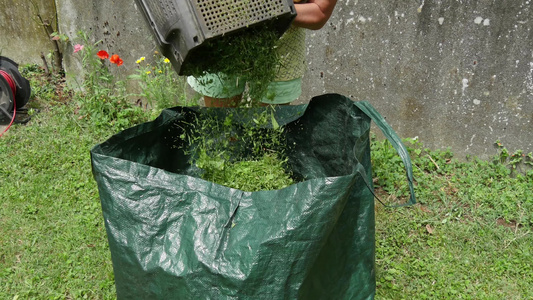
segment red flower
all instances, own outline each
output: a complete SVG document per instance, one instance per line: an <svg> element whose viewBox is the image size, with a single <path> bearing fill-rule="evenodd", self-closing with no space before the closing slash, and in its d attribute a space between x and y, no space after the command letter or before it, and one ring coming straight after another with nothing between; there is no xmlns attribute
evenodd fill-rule
<svg viewBox="0 0 533 300"><path fill-rule="evenodd" d="M106 51L102 50L98 52L97 55L99 58L103 60L103 59L107 59L109 56L109 55Z"/></svg>
<svg viewBox="0 0 533 300"><path fill-rule="evenodd" d="M123 60L118 56L120 55L115 54L111 56L110 61L112 63L117 64L117 66L119 66L123 64Z"/></svg>

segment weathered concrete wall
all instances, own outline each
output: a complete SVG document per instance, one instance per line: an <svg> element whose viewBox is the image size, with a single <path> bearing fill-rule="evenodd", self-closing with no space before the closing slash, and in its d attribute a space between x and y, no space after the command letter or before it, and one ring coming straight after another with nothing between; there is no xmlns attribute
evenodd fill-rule
<svg viewBox="0 0 533 300"><path fill-rule="evenodd" d="M65 53L72 53L74 44L83 42L77 32L82 31L88 35L91 43L101 41L96 48L105 50L110 54L117 54L124 60L124 64L117 68L110 68L117 76L132 74L137 67L135 61L143 55L150 59L157 48L148 26L134 1L119 0L115 1L104 1L56 0L60 27L61 32L71 37L71 42L65 50ZM68 81L78 74L82 67L79 55L65 55L65 64Z"/></svg>
<svg viewBox="0 0 533 300"><path fill-rule="evenodd" d="M37 17L39 14L44 21L49 20L53 28L57 28L55 4L54 0L0 0L0 31L0 54L10 58L17 62L32 63L42 64L41 54L48 55L53 49L53 45L43 27L41 22Z"/></svg>
<svg viewBox="0 0 533 300"><path fill-rule="evenodd" d="M343 94L358 100L368 100L381 112L402 137L418 137L427 146L433 148L451 148L460 157L466 154L473 154L485 158L496 153L493 143L498 140L511 149L533 150L533 36L532 11L530 0L451 0L447 1L409 0L372 1L340 0L330 21L321 31L308 32L309 67L304 80L304 93L298 102L304 102L313 96L331 92ZM149 57L156 48L150 31L135 1L128 0L102 1L56 0L60 31L72 38L65 51L65 63L68 75L76 74L81 67L77 57L70 55L78 30L86 31L94 41L102 40L101 48L111 53L117 53L125 60L120 69L127 75L136 69L135 60L141 56ZM40 59L29 60L29 55L15 56L28 50L23 45L34 42L33 38L22 34L19 26L8 20L20 18L28 23L31 18L28 8L22 17L7 11L2 12L1 32L15 31L2 41L3 47L20 43L14 56L24 62L35 62ZM28 7L27 1L0 0L4 7ZM36 1L43 4L47 0Z"/></svg>
<svg viewBox="0 0 533 300"><path fill-rule="evenodd" d="M452 148L457 154L472 154L485 158L496 153L494 142L499 140L511 149L533 150L533 18L530 0L503 1L495 0L412 1L408 0L374 1L340 0L334 15L324 30L310 34L308 52L311 59L305 82L305 98L326 92L334 92L351 96L355 99L370 101L386 118L402 137L419 137L422 142L432 148Z"/></svg>

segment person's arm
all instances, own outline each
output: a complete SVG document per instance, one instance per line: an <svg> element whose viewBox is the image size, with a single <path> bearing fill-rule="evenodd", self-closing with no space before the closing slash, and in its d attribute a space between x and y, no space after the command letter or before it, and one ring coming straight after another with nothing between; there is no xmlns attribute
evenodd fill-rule
<svg viewBox="0 0 533 300"><path fill-rule="evenodd" d="M317 30L323 27L331 16L337 1L338 0L308 0L307 3L295 4L297 15L293 22L293 25L313 30Z"/></svg>

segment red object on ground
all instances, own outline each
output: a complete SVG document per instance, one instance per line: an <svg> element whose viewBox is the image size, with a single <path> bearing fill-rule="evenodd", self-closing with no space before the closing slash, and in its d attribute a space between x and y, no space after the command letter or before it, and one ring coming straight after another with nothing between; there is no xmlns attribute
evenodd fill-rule
<svg viewBox="0 0 533 300"><path fill-rule="evenodd" d="M12 77L6 72L2 70L0 70L0 76L2 76L7 82L12 92L13 106L14 104L12 119L10 123L7 127L0 135L1 136L10 128L13 123L15 119L16 113L16 103L15 99L16 91L16 84Z"/></svg>

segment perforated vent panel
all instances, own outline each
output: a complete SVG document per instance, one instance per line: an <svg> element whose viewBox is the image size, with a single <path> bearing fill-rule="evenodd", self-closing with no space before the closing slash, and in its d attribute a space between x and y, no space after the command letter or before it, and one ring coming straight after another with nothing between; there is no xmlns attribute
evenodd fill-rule
<svg viewBox="0 0 533 300"><path fill-rule="evenodd" d="M287 30L296 14L292 0L136 0L151 28L163 54L171 61L173 66L181 76L181 67L204 56L203 49L208 45L207 41L220 38L227 34L258 25L263 25L275 31L280 35Z"/></svg>
<svg viewBox="0 0 533 300"><path fill-rule="evenodd" d="M269 19L290 11L290 8L285 4L287 0L193 0L197 7L198 18L202 18L207 29L212 35L216 35L224 33Z"/></svg>

